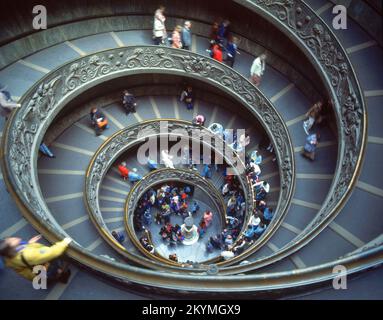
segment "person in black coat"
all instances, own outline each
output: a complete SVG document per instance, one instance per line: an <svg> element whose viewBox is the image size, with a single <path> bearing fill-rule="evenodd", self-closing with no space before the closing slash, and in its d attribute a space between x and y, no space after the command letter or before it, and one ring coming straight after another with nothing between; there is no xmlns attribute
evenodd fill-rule
<svg viewBox="0 0 383 320"><path fill-rule="evenodd" d="M91 109L90 116L92 126L95 128L96 134L97 136L101 134L103 130L108 129L109 127L107 119L105 115L99 110L95 107Z"/></svg>
<svg viewBox="0 0 383 320"><path fill-rule="evenodd" d="M125 109L127 114L136 112L136 108L137 104L135 97L130 93L126 90L124 91L123 100L123 105Z"/></svg>
<svg viewBox="0 0 383 320"><path fill-rule="evenodd" d="M187 110L192 110L194 106L195 96L193 90L191 86L187 86L183 92L181 94L180 101L185 103Z"/></svg>

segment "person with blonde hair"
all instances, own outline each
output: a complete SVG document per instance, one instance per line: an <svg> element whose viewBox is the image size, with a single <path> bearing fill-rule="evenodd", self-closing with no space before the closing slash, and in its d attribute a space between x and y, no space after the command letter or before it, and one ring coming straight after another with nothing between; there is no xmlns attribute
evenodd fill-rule
<svg viewBox="0 0 383 320"><path fill-rule="evenodd" d="M251 80L256 86L260 86L259 85L261 81L261 77L263 76L265 70L266 62L265 62L267 57L266 54L262 54L254 60L250 70Z"/></svg>
<svg viewBox="0 0 383 320"><path fill-rule="evenodd" d="M172 36L172 47L175 48L181 49L182 47L181 37L182 27L179 25L177 25L174 30Z"/></svg>
<svg viewBox="0 0 383 320"><path fill-rule="evenodd" d="M165 24L166 19L164 15L165 7L161 5L156 11L154 17L153 35L153 39L156 45L164 44L167 34Z"/></svg>

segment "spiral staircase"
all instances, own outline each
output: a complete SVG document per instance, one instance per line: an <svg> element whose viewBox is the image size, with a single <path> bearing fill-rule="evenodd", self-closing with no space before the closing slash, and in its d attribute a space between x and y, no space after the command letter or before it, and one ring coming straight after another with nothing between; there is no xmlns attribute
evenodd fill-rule
<svg viewBox="0 0 383 320"><path fill-rule="evenodd" d="M31 31L22 22L28 18L21 12L19 25L11 23L2 35L0 83L5 83L22 106L7 122L1 120L2 156L0 237L17 236L27 239L40 232L48 244L68 235L75 240L66 254L73 261L72 275L68 284L59 284L47 290L34 290L30 284L10 270L0 272L0 298L6 299L142 299L207 297L212 298L287 298L291 299L382 298L382 221L380 209L383 193L379 164L383 157L383 130L381 124L383 52L380 44L350 17L347 31L331 29L333 2L321 0L299 1L224 1L223 8L233 15L233 33L240 35L239 54L232 69L209 58L207 52L210 21L203 18L215 14L203 3L186 12L167 2L169 27L189 18L193 24L193 43L191 51L152 46L151 23L152 7L137 2L100 6L99 11L89 12L78 3L75 10L53 5L52 34ZM198 112L206 116L206 126L217 121L227 128L245 128L250 136L249 150L258 150L261 137L266 134L275 146L275 156L263 151L262 176L272 186L266 202L277 211L265 234L242 254L228 261L216 260L191 266L172 263L160 257L155 258L140 250L130 232L128 214L141 189L120 179L115 167L122 158L144 176L148 188L151 173L136 160L137 137L134 131L167 119L173 126L187 129ZM311 162L300 155L305 138L302 122L309 107L323 96L335 99L334 110L329 111L326 125L320 128L321 139L315 161ZM264 42L248 30L235 30L236 13L245 11L246 19L259 18L291 41L291 49L297 56L284 56L283 45L274 50L272 41ZM267 50L270 60L258 91L247 79L254 55ZM110 128L97 137L89 124L89 110L92 105L102 109L110 121ZM188 110L179 100L180 85L185 82L192 82L198 96L193 110ZM138 97L137 113L126 115L120 104L121 93L127 87ZM348 290L332 289L333 268L341 264L348 269ZM222 171L216 171L202 193L195 194L196 200L207 205L209 190L219 189L223 182ZM36 147L42 140L49 145L56 158L39 157ZM246 176L241 176L242 186L246 196L248 213L254 204ZM127 231L128 238L121 247L110 235L112 230ZM201 165L194 174L185 170L183 178L200 180ZM175 179L165 169L158 179ZM70 13L64 18L58 14L61 9ZM183 9L192 8L190 0ZM302 59L300 64L293 58Z"/></svg>

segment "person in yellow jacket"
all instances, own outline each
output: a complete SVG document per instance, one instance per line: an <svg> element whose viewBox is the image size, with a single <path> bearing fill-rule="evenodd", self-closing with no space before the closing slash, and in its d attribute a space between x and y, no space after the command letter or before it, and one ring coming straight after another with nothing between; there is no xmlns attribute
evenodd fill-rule
<svg viewBox="0 0 383 320"><path fill-rule="evenodd" d="M0 256L4 257L5 266L6 266L12 269L20 275L29 280L32 281L37 274L33 272L34 266L42 265L46 267L48 284L59 281L66 283L70 275L70 271L59 258L64 253L72 239L66 238L49 247L37 242L41 239L41 236L39 235L26 242L19 238L11 237L0 240Z"/></svg>

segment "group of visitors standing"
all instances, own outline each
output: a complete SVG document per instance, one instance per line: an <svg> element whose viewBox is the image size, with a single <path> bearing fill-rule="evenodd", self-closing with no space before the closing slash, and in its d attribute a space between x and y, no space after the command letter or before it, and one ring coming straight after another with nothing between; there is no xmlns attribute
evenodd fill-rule
<svg viewBox="0 0 383 320"><path fill-rule="evenodd" d="M169 45L170 41L172 47L175 48L189 50L191 49L192 40L191 33L191 26L192 26L190 21L185 21L183 26L179 25L175 26L171 37L169 41L167 32L165 22L166 22L165 11L165 6L160 6L156 11L154 16L153 31L153 40L156 45Z"/></svg>
<svg viewBox="0 0 383 320"><path fill-rule="evenodd" d="M240 54L238 50L238 38L233 35L230 31L230 21L226 19L220 22L214 22L212 26L209 39L210 45L207 51L212 58L220 62L225 62L231 67L235 66L234 65L237 54ZM166 20L164 6L160 6L156 11L154 16L153 31L153 40L156 45L170 45L174 48L189 50L191 49L192 42L191 27L192 25L190 21L185 21L183 26L177 24L173 31L171 38L169 38L165 24ZM263 53L256 58L253 62L250 71L250 79L254 85L259 86L261 81L261 78L265 71L267 55Z"/></svg>

